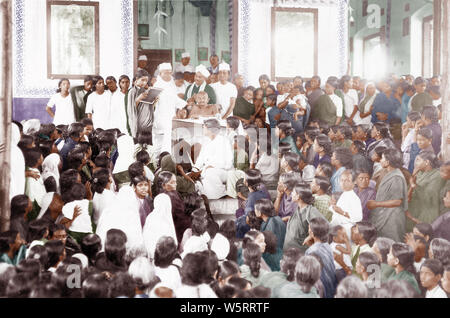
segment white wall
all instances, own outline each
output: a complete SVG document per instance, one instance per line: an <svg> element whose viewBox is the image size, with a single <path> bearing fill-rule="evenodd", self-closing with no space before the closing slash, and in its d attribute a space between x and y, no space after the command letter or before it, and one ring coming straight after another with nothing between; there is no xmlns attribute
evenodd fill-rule
<svg viewBox="0 0 450 318"><path fill-rule="evenodd" d="M52 80L47 78L47 35L46 0L14 0L14 29L13 34L14 44L13 51L14 63L13 70L14 88L13 97L47 97L54 93L57 87L58 79ZM99 38L100 54L100 75L105 77L111 75L117 78L122 74L126 74L132 77L133 69L133 19L132 0L99 0ZM82 80L71 80L72 85L82 84Z"/></svg>

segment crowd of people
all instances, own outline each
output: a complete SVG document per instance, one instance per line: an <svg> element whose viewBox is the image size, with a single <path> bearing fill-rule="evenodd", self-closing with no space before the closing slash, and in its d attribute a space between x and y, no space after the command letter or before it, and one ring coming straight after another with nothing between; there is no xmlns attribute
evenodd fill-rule
<svg viewBox="0 0 450 318"><path fill-rule="evenodd" d="M442 138L439 76L429 79L393 75L376 83L352 76L329 77L324 84L317 75L305 82L301 76L273 85L266 74L259 78L260 88L244 87L245 79L237 73L230 83L230 67L226 63L190 68L187 54L183 54L183 72L173 72L170 63L160 64L155 78L140 68L132 81L126 74L118 78L86 77L84 85L71 88L69 79L62 79L46 108L54 123L44 124L35 119L12 123L11 175L10 194L11 202L10 229L0 234L0 297L139 298L446 298L450 292L450 211L450 162L442 162L440 154ZM172 119L204 119L203 137L192 144L184 138L172 140ZM210 206L211 200L233 197L238 203L232 217L218 223ZM162 91L154 103L145 102L151 87Z"/></svg>

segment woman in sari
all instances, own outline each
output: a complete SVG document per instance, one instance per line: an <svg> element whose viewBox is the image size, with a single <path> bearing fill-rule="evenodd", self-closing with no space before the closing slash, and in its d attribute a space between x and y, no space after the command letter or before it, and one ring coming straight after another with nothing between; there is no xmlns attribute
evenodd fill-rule
<svg viewBox="0 0 450 318"><path fill-rule="evenodd" d="M155 186L159 181L159 174L164 171L169 172L175 175L177 184L176 191L180 193L191 193L195 192L195 184L193 180L187 175L181 165L177 165L172 156L166 152L160 159L159 169L156 173L154 182Z"/></svg>
<svg viewBox="0 0 450 318"><path fill-rule="evenodd" d="M405 211L408 209L407 194L407 186L406 181L400 169L402 166L402 155L400 151L395 149L388 149L382 154L381 164L383 168L387 170L387 174L383 178L378 188L375 200L369 200L366 207L371 210L370 217L370 221L377 229L378 236L390 238L397 242L403 241L405 233L406 221Z"/></svg>
<svg viewBox="0 0 450 318"><path fill-rule="evenodd" d="M407 232L412 232L415 225L421 223L426 223L430 224L440 216L440 191L444 184L445 180L442 179L438 168L438 161L434 153L426 151L420 153L416 160L414 172L411 179L411 186L408 193L409 201L409 210L406 215L407 217Z"/></svg>
<svg viewBox="0 0 450 318"><path fill-rule="evenodd" d="M144 243L149 257L153 260L156 246L160 238L165 237L172 237L177 245L177 239L174 222L172 216L172 207L170 197L166 194L162 193L155 197L154 206L154 210L147 216L143 231Z"/></svg>
<svg viewBox="0 0 450 318"><path fill-rule="evenodd" d="M62 168L62 163L60 155L55 153L53 153L45 157L45 158L42 165L42 177L44 181L49 177L53 177L56 183L58 193L60 192L59 188L60 171Z"/></svg>
<svg viewBox="0 0 450 318"><path fill-rule="evenodd" d="M374 82L370 82L366 84L365 91L365 95L363 99L359 105L360 118L361 118L360 124L370 124L372 119L371 113L372 113L373 108L373 104L378 93L376 89L376 86Z"/></svg>
<svg viewBox="0 0 450 318"><path fill-rule="evenodd" d="M177 180L175 175L171 172L167 171L162 171L158 176L158 183L156 184L158 189L158 193L163 193L169 196L171 202L173 222L175 226L176 233L178 245L182 241L183 235L185 230L191 226L191 219L189 215L185 211L185 205L183 200L177 190Z"/></svg>

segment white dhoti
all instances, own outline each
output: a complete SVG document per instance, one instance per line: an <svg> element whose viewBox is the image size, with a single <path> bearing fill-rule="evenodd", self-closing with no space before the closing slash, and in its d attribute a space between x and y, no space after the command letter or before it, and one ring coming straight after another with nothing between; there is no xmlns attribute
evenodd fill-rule
<svg viewBox="0 0 450 318"><path fill-rule="evenodd" d="M224 196L227 195L226 190L226 184L228 175L228 171L224 169L214 168L209 168L202 172L201 180L201 184L199 184L199 191L206 196L209 200L219 199Z"/></svg>

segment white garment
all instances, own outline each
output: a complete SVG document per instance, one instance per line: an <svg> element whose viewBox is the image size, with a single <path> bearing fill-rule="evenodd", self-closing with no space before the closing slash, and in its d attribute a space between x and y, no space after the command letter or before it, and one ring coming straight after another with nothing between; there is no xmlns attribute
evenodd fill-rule
<svg viewBox="0 0 450 318"><path fill-rule="evenodd" d="M189 64L185 66L181 63L177 63L175 66L174 74L179 72L183 73L187 71L190 71L195 68L190 64Z"/></svg>
<svg viewBox="0 0 450 318"><path fill-rule="evenodd" d="M343 256L344 263L345 263L347 267L352 268L352 266L350 254L345 254L341 252L337 249L337 246L340 246L345 249L345 245L332 242L330 245L331 248L334 253L338 254L342 254ZM334 262L335 266L336 270L343 268L342 267L342 266L335 261Z"/></svg>
<svg viewBox="0 0 450 318"><path fill-rule="evenodd" d="M202 146L200 153L195 164L196 168L202 171L200 191L210 199L218 199L226 195L226 188L225 184L227 180L227 172L233 169L233 151L226 137L218 134L214 139L209 141L206 145ZM214 168L203 169L211 165Z"/></svg>
<svg viewBox="0 0 450 318"><path fill-rule="evenodd" d="M443 289L437 284L435 288L431 290L427 290L426 295L425 293L425 298L448 298L447 295Z"/></svg>
<svg viewBox="0 0 450 318"><path fill-rule="evenodd" d="M423 258L418 262L414 262L414 266L416 270L417 273L420 273L420 269L423 263L424 263L426 259L425 257L421 257Z"/></svg>
<svg viewBox="0 0 450 318"><path fill-rule="evenodd" d="M189 238L186 242L183 248L183 252L181 255L182 259L183 258L188 254L190 253L194 253L203 251L208 250L208 244L210 240L210 237L207 231L200 236L196 236L194 235Z"/></svg>
<svg viewBox="0 0 450 318"><path fill-rule="evenodd" d="M18 126L14 123L12 123L11 128L11 142L10 165L10 187L9 196L10 200L17 195L24 194L25 190L25 162L23 153L17 145L21 138L20 133Z"/></svg>
<svg viewBox="0 0 450 318"><path fill-rule="evenodd" d="M104 189L102 193L98 193L96 192L93 197L93 222L97 225L100 218L102 214L109 206L117 204L116 203L116 196L114 192L108 189Z"/></svg>
<svg viewBox="0 0 450 318"><path fill-rule="evenodd" d="M60 176L59 169L59 165L61 161L61 158L59 154L52 153L45 158L42 165L42 178L44 182L48 177L53 176L56 182L57 188L57 192L59 192L59 182Z"/></svg>
<svg viewBox="0 0 450 318"><path fill-rule="evenodd" d="M74 211L75 207L77 206L81 208L81 213L73 222L69 228L70 231L84 233L92 233L92 227L91 218L89 212L89 201L86 199L82 200L78 200L70 202L65 204L62 210L62 213L66 219L67 218L71 220L73 219Z"/></svg>
<svg viewBox="0 0 450 318"><path fill-rule="evenodd" d="M255 167L257 169L261 172L262 176L262 179L264 183L271 182L275 182L273 181L277 179L279 172L279 160L277 155L273 155L269 156L265 151L260 157Z"/></svg>
<svg viewBox="0 0 450 318"><path fill-rule="evenodd" d="M221 117L223 117L226 113L231 105L231 100L232 98L236 99L238 94L237 89L235 85L229 82L228 81L225 85L219 82L211 84L211 86L214 90L216 95L216 104L220 104L222 106L221 111ZM230 115L231 117L232 113L231 111Z"/></svg>
<svg viewBox="0 0 450 318"><path fill-rule="evenodd" d="M230 243L228 239L223 235L219 233L218 232L212 241L211 246L211 251L215 252L217 256L219 261L224 261L228 255L230 250Z"/></svg>
<svg viewBox="0 0 450 318"><path fill-rule="evenodd" d="M44 197L46 193L46 191L43 180L38 169L33 168L29 168L29 170L34 172L38 174L39 178L37 180L31 177L27 177L26 179L25 186L25 193L33 203L34 199L41 208L42 204L42 200Z"/></svg>
<svg viewBox="0 0 450 318"><path fill-rule="evenodd" d="M177 109L180 109L186 106L186 102L178 97L175 82L172 80L167 82L158 76L157 81L153 87L163 89L159 96L159 101L155 104L154 121L152 130L153 140L153 145L157 155L166 151L170 153L172 152L172 121L176 114Z"/></svg>
<svg viewBox="0 0 450 318"><path fill-rule="evenodd" d="M342 99L338 96L334 94L328 96L330 97L330 98L333 102L336 107L336 116L338 117L342 117L343 115L343 104Z"/></svg>
<svg viewBox="0 0 450 318"><path fill-rule="evenodd" d="M192 286L184 285L175 291L176 297L179 298L217 298L217 296L210 286L206 284L200 284L202 285Z"/></svg>
<svg viewBox="0 0 450 318"><path fill-rule="evenodd" d="M111 93L111 99L110 110L111 114L110 118L109 128L118 128L123 134L128 134L127 125L127 118L125 106L125 95L118 89L113 93Z"/></svg>
<svg viewBox="0 0 450 318"><path fill-rule="evenodd" d="M174 291L181 287L182 285L179 269L176 266L172 265L167 266L169 267L163 268L155 266L155 272L156 276L160 278L162 284L167 287L173 290Z"/></svg>
<svg viewBox="0 0 450 318"><path fill-rule="evenodd" d="M128 186L124 186L118 191L116 204L108 206L102 213L98 221L98 225L95 233L101 238L103 248L106 238L106 233L111 229L121 229L127 236L127 241L126 246L128 252L132 250L142 250L144 247L142 232L142 227L139 212L139 207L136 195L132 187Z"/></svg>
<svg viewBox="0 0 450 318"><path fill-rule="evenodd" d="M403 167L407 170L409 165L410 159L410 154L411 146L414 142L415 130L413 129L409 129L409 131L407 135L402 143L401 148L401 150L403 154Z"/></svg>
<svg viewBox="0 0 450 318"><path fill-rule="evenodd" d="M168 236L173 238L177 245L177 238L172 215L172 207L170 197L166 194L162 193L157 196L154 201L154 210L147 216L143 230L144 243L149 257L153 258L156 247L159 239L164 236Z"/></svg>
<svg viewBox="0 0 450 318"><path fill-rule="evenodd" d="M370 112L369 111L373 104L377 95L377 93L375 93L366 103L364 107L364 113ZM364 124L368 125L371 124L372 116L373 115L369 115L366 117L361 119L359 123L360 125Z"/></svg>
<svg viewBox="0 0 450 318"><path fill-rule="evenodd" d="M432 106L438 107L441 103L442 105L442 98L440 98L436 100L433 100L432 104L434 105Z"/></svg>
<svg viewBox="0 0 450 318"><path fill-rule="evenodd" d="M177 95L182 94L184 95L186 91L187 86L185 85L187 84L182 83L184 84L180 86L174 85L176 86L175 90L176 88L176 93Z"/></svg>
<svg viewBox="0 0 450 318"><path fill-rule="evenodd" d="M125 171L127 171L130 165L135 162L134 155L135 145L132 137L128 135L123 135L117 139L117 143L118 157L113 170L113 174L119 173Z"/></svg>
<svg viewBox="0 0 450 318"><path fill-rule="evenodd" d="M150 169L146 166L144 166L144 173L145 177L151 181L153 184L154 179L154 175Z"/></svg>
<svg viewBox="0 0 450 318"><path fill-rule="evenodd" d="M51 108L55 105L55 115L53 119L53 124L58 125L69 125L75 122L74 107L72 99L71 94L65 97L62 96L61 93L57 93L52 96L46 106Z"/></svg>
<svg viewBox="0 0 450 318"><path fill-rule="evenodd" d="M346 230L348 237L351 237L351 228L356 222L360 222L362 219L362 207L360 199L352 189L351 191L344 191L338 200L336 205L349 214L350 218L345 217L342 215L334 211L330 208L333 212L332 219L330 223L331 226L339 225L343 226Z"/></svg>
<svg viewBox="0 0 450 318"><path fill-rule="evenodd" d="M92 119L94 128L110 129L111 104L111 93L108 89L102 94L100 95L96 92L91 93L88 97L87 100L85 114L92 114Z"/></svg>
<svg viewBox="0 0 450 318"><path fill-rule="evenodd" d="M358 94L355 89L351 89L346 93L343 92L345 105L344 106L344 112L346 117L348 118L352 115L355 105L357 106L359 101ZM353 119L354 123L357 125L360 123L361 119L358 110Z"/></svg>
<svg viewBox="0 0 450 318"><path fill-rule="evenodd" d="M39 219L43 217L50 205L53 200L55 192L49 192L47 193L46 193L42 200L42 203L40 212L37 217L37 219Z"/></svg>
<svg viewBox="0 0 450 318"><path fill-rule="evenodd" d="M300 94L293 97L293 98L289 100L289 104L299 104L304 108L306 109L307 105L307 100L305 96L306 95Z"/></svg>
<svg viewBox="0 0 450 318"><path fill-rule="evenodd" d="M302 173L302 177L303 181L308 182L312 182L315 176L315 167L312 165L308 165L304 167Z"/></svg>

